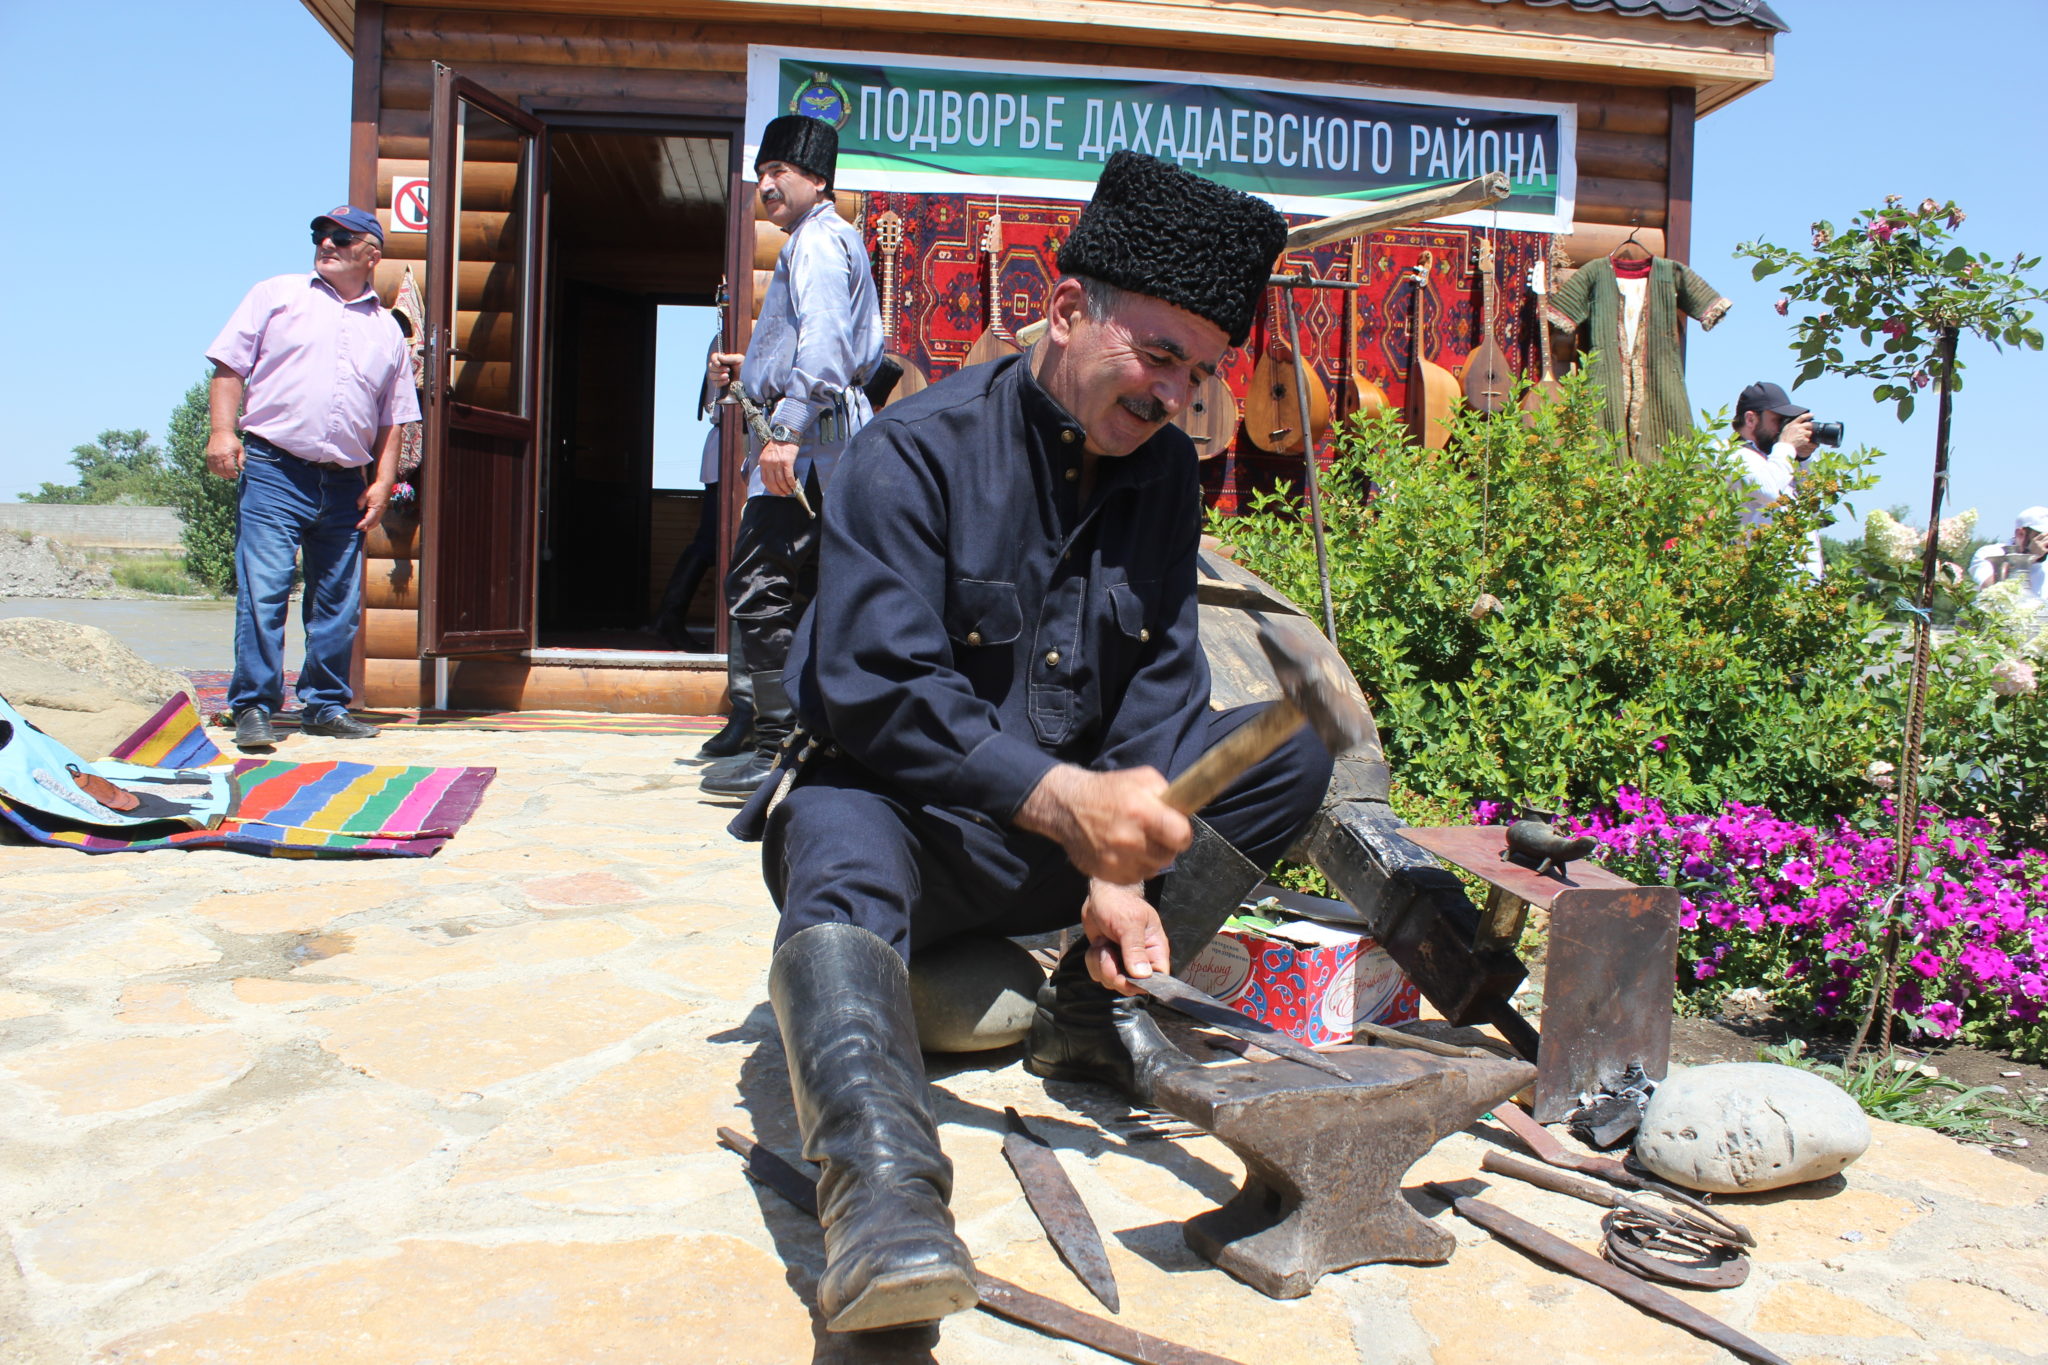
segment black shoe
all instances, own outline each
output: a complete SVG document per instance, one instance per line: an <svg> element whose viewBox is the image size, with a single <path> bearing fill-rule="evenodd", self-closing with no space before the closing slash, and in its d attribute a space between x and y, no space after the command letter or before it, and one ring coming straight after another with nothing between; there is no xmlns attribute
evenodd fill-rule
<svg viewBox="0 0 2048 1365"><path fill-rule="evenodd" d="M723 727L700 747L696 756L707 759L732 757L746 752L753 742L753 707L735 704Z"/></svg>
<svg viewBox="0 0 2048 1365"><path fill-rule="evenodd" d="M1071 945L1039 992L1024 1064L1029 1072L1047 1079L1095 1082L1116 1088L1135 1104L1148 1104L1152 1082L1167 1071L1195 1064L1163 1035L1142 997L1124 997L1096 983L1085 968L1086 939ZM1159 882L1153 899L1168 940L1171 965L1177 970L1196 959L1263 874L1202 819L1195 818L1192 846L1176 859L1174 870Z"/></svg>
<svg viewBox="0 0 2048 1365"><path fill-rule="evenodd" d="M320 721L301 721L301 734L347 739L374 739L380 733L378 728L352 717L346 710L336 710Z"/></svg>
<svg viewBox="0 0 2048 1365"><path fill-rule="evenodd" d="M236 746L243 749L260 748L274 748L278 742L268 714L260 708L252 706L244 709L235 716L234 725Z"/></svg>
<svg viewBox="0 0 2048 1365"><path fill-rule="evenodd" d="M818 1285L819 1306L830 1332L868 1331L926 1323L977 1305L973 1260L955 1233L947 1205L953 1177L930 1110L903 961L881 938L854 925L828 922L802 930L775 951L769 993L780 1027L806 1159L822 1163L816 1189L827 1263Z"/></svg>
<svg viewBox="0 0 2048 1365"><path fill-rule="evenodd" d="M700 790L709 795L726 796L749 796L770 779L775 767L775 755L757 750L732 766L722 765L706 774L700 784Z"/></svg>

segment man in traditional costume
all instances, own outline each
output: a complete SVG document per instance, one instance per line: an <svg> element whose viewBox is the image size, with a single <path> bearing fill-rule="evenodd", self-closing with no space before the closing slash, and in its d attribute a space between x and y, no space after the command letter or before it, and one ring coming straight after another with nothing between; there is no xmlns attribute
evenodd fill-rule
<svg viewBox="0 0 2048 1365"><path fill-rule="evenodd" d="M905 965L915 953L958 934L1025 935L1079 925L1084 931L1041 989L1025 1065L1041 1077L1105 1082L1140 1098L1164 1070L1193 1064L1160 1034L1131 983L1194 957L1315 811L1327 787L1332 760L1307 731L1284 744L1190 822L1159 799L1168 780L1257 709L1214 713L1197 623L1198 483L1196 450L1170 419L1247 334L1286 225L1269 205L1141 154L1118 152L1062 252L1044 339L1030 352L967 369L891 407L860 435L842 464L823 531L818 598L799 629L788 672L801 727L792 760L733 823L740 837L764 837L764 875L782 913L770 983L807 1157L822 1163L818 1190L827 1261L818 1296L830 1330L852 1332L934 1319L976 1303L971 1262L947 1211L951 1174L927 1099Z"/></svg>
<svg viewBox="0 0 2048 1365"><path fill-rule="evenodd" d="M797 114L776 118L765 127L755 163L761 200L770 221L790 235L780 252L745 355L714 354L708 367L715 389L722 394L736 369L746 394L766 412L771 436L756 448L750 432L748 491L725 588L738 651L753 684L753 755L745 764L706 777L702 790L717 795L747 795L762 784L792 726L792 715L782 676L793 633L817 586L818 520L845 442L874 415L861 384L874 373L882 357L881 318L870 262L858 231L836 214L832 193L838 138L833 125Z"/></svg>

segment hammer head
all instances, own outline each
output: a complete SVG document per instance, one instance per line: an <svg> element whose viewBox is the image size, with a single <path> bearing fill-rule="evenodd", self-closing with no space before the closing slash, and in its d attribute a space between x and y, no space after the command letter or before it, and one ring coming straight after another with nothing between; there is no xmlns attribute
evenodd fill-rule
<svg viewBox="0 0 2048 1365"><path fill-rule="evenodd" d="M1340 754L1370 737L1374 730L1369 713L1350 686L1334 646L1285 637L1268 622L1260 626L1259 641L1286 700L1299 710L1332 754Z"/></svg>

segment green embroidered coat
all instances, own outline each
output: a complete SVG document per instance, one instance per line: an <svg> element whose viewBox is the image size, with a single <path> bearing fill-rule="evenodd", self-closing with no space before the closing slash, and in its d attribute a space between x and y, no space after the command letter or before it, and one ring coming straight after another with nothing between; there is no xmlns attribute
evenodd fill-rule
<svg viewBox="0 0 2048 1365"><path fill-rule="evenodd" d="M1668 434L1694 428L1683 372L1682 314L1693 317L1709 331L1729 309L1731 303L1685 264L1661 257L1653 259L1647 294L1633 349L1624 344L1623 296L1610 261L1602 256L1577 271L1550 298L1551 325L1569 329L1587 328L1592 374L1605 396L1605 427L1622 439L1629 454L1640 463L1657 459Z"/></svg>

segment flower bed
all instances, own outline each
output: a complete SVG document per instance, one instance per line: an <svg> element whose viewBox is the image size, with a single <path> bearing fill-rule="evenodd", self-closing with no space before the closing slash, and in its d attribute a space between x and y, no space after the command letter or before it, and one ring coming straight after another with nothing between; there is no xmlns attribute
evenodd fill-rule
<svg viewBox="0 0 2048 1365"><path fill-rule="evenodd" d="M1673 885L1682 891L1679 980L1680 997L1708 1009L1737 987L1759 987L1789 1014L1834 1018L1855 1015L1888 920L1901 934L1898 1010L1917 1034L2005 1048L2031 1060L2048 1057L2048 852L2030 848L2008 858L1990 851L1988 824L1923 808L1916 834L1912 883L1893 904L1887 893L1894 846L1890 828L1866 831L1839 819L1819 827L1781 819L1767 808L1730 802L1715 814L1669 814L1660 802L1624 787L1612 808L1571 823L1601 841L1596 857L1633 880Z"/></svg>

